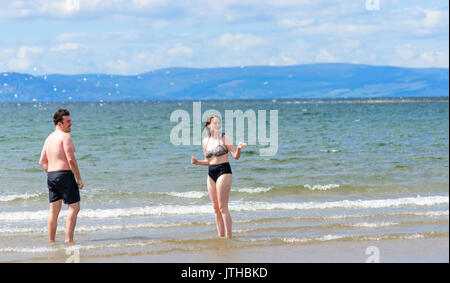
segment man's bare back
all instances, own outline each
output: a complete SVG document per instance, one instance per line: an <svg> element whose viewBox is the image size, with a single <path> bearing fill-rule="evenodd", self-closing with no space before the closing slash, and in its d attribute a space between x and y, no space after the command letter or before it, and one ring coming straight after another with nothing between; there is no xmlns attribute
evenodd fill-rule
<svg viewBox="0 0 450 283"><path fill-rule="evenodd" d="M41 154L39 164L47 174L47 183L49 191L49 196L50 210L47 227L48 227L49 241L54 243L56 233L58 216L61 209L62 201L69 206L69 211L66 221L66 237L65 242L69 243L73 242L74 232L78 213L80 210L80 195L79 190L83 188L83 184L76 159L74 154L75 150L73 142L70 134L72 123L69 111L65 109L59 109L54 115L55 131L49 135L45 141Z"/></svg>
<svg viewBox="0 0 450 283"><path fill-rule="evenodd" d="M39 164L48 173L63 170L71 170L77 179L77 184L80 190L83 186L78 166L74 153L75 153L75 148L71 137L69 133L71 130L72 122L70 116L63 116L61 123L58 123L54 132L48 136L44 144Z"/></svg>
<svg viewBox="0 0 450 283"><path fill-rule="evenodd" d="M49 172L63 170L71 170L66 155L64 148L64 143L69 143L68 141L64 142L64 140L71 139L70 135L61 131L56 130L56 131L49 135L45 142L43 150L45 151L46 156L48 160L48 166L47 171Z"/></svg>

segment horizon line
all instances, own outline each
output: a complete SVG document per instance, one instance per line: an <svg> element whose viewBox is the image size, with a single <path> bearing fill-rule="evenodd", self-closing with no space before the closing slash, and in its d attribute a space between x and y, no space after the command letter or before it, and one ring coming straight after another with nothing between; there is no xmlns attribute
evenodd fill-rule
<svg viewBox="0 0 450 283"><path fill-rule="evenodd" d="M270 102L287 101L306 100L310 101L314 100L319 101L325 100L334 101L348 101L352 103L410 103L433 102L450 102L450 96L415 97L393 96L391 97L342 97L338 98L334 97L310 98L275 98L231 99L162 99L126 100L88 100L72 101L68 100L54 101L27 101L5 102L0 102L0 104L39 104L70 103L126 103L137 102L141 103L154 102L198 102L207 101L211 102L216 101L272 101Z"/></svg>
<svg viewBox="0 0 450 283"><path fill-rule="evenodd" d="M278 68L297 67L301 66L320 65L351 65L360 66L379 67L383 67L409 69L413 69L417 70L424 69L430 69L449 70L449 67L408 67L389 65L374 65L359 63L335 62L320 62L318 63L312 63L289 65L252 65L244 66L214 67L186 67L178 66L167 67L156 69L150 70L145 72L134 74L130 74L122 75L124 74L102 73L78 73L74 74L54 73L46 73L39 75L33 75L29 73L22 73L15 71L2 71L3 74L14 74L29 75L34 77L47 76L52 76L59 75L63 76L90 75L96 75L119 76L137 76L146 74L161 70L178 69L206 70L219 69L232 69L255 68L259 67Z"/></svg>

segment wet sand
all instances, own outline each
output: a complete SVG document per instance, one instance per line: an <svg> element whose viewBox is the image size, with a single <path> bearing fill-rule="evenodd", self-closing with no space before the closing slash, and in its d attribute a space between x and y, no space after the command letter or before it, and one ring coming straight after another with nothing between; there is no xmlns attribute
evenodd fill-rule
<svg viewBox="0 0 450 283"><path fill-rule="evenodd" d="M308 245L276 246L214 251L209 250L204 252L180 253L173 253L147 257L123 258L127 262L222 262L267 262L280 263L287 262L292 263L299 262L365 262L370 255L366 255L366 249L370 246L374 246L379 248L380 262L449 262L449 238L432 238L434 239L400 240L377 241L363 242L332 242ZM123 259L109 259L114 261Z"/></svg>
<svg viewBox="0 0 450 283"><path fill-rule="evenodd" d="M190 252L183 251L179 252L175 251L167 253L153 254L128 255L99 258L99 257L83 259L82 253L80 257L80 262L117 262L138 263L142 262L153 263L329 263L365 263L368 258L376 255L372 253L365 254L368 247L373 246L379 248L379 263L419 263L449 262L449 237L440 237L439 238L400 240L366 241L355 242L351 241L332 241L322 243L303 245L263 246L243 248L194 251ZM64 262L65 259L48 259L39 261L50 262Z"/></svg>
<svg viewBox="0 0 450 283"><path fill-rule="evenodd" d="M366 262L367 258L373 254L366 255L366 249L370 246L374 246L379 248L379 256L380 262L449 262L449 238L431 238L433 239L401 240L397 240L358 242L330 242L317 244L284 246L254 247L242 249L233 249L227 250L192 252L188 253L184 252L180 253L175 252L171 253L152 256L124 257L111 259L96 259L95 261L115 262L119 261L132 262L218 262L222 263L233 262L244 262L248 263L261 262L283 263L332 262L358 262L362 263Z"/></svg>

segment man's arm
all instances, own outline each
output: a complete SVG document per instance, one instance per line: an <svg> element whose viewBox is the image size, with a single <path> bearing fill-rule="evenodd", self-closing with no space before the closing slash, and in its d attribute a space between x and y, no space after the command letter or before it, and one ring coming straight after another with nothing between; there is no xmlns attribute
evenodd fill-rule
<svg viewBox="0 0 450 283"><path fill-rule="evenodd" d="M71 136L68 134L63 136L63 146L66 157L70 167L76 178L78 182L78 185L80 189L84 186L83 185L82 181L77 162L75 156L74 152L75 150L73 142Z"/></svg>
<svg viewBox="0 0 450 283"><path fill-rule="evenodd" d="M48 172L48 161L46 151L46 144L44 144L41 154L39 164L43 169L47 174Z"/></svg>

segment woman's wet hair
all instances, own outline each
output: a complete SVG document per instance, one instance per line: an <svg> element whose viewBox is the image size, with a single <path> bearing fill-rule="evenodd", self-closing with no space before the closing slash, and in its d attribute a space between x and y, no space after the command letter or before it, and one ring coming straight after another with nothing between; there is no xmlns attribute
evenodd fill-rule
<svg viewBox="0 0 450 283"><path fill-rule="evenodd" d="M219 116L215 115L211 115L209 116L208 116L206 121L205 123L205 127L207 131L209 137L210 135L211 137L211 133L209 128L208 127L211 123L213 118L217 118L217 119L221 120Z"/></svg>

